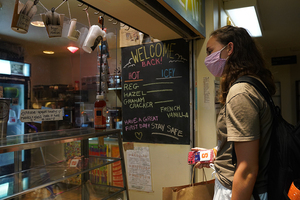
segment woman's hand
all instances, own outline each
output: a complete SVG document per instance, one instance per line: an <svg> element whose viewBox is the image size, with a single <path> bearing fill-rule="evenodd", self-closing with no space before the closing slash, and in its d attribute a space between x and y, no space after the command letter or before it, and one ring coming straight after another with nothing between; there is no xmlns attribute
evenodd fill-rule
<svg viewBox="0 0 300 200"><path fill-rule="evenodd" d="M197 147L193 147L195 148L191 148L191 151L198 151L202 150L206 150L208 149Z"/></svg>
<svg viewBox="0 0 300 200"><path fill-rule="evenodd" d="M196 168L197 168L201 169L205 167L206 168L210 168L210 163L204 163L198 162L193 166ZM202 150L206 150L208 149L197 147L193 147L195 148L191 148L191 151L195 151L196 152Z"/></svg>

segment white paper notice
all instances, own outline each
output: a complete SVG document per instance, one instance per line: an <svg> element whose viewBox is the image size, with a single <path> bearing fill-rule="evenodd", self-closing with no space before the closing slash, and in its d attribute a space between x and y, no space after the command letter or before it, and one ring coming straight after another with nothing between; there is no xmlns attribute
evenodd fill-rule
<svg viewBox="0 0 300 200"><path fill-rule="evenodd" d="M134 150L128 150L126 151L127 155L127 161L128 181L128 185L129 189L148 192L153 192L152 188L151 173L151 166L149 152L149 147L135 147Z"/></svg>
<svg viewBox="0 0 300 200"><path fill-rule="evenodd" d="M24 109L26 110L21 110L20 117L20 121L22 122L26 122L43 121L50 121L63 120L63 110L61 109Z"/></svg>
<svg viewBox="0 0 300 200"><path fill-rule="evenodd" d="M210 99L209 84L209 77L203 77L203 82L204 96L204 103L210 103Z"/></svg>

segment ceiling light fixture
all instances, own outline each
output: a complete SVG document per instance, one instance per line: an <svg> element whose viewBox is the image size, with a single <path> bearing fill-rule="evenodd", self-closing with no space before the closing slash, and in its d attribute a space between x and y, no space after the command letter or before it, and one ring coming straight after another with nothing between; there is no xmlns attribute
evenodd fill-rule
<svg viewBox="0 0 300 200"><path fill-rule="evenodd" d="M31 25L38 27L45 27L44 23L40 14L37 14L33 16L31 21Z"/></svg>
<svg viewBox="0 0 300 200"><path fill-rule="evenodd" d="M33 21L32 20L31 25L38 27L45 27L44 23L42 22L44 21Z"/></svg>
<svg viewBox="0 0 300 200"><path fill-rule="evenodd" d="M231 19L234 25L240 27L247 29L252 37L261 37L262 33L259 19L256 0L231 0L233 1L228 1L224 2L224 8L227 13Z"/></svg>
<svg viewBox="0 0 300 200"><path fill-rule="evenodd" d="M43 51L44 54L49 54L50 55L54 54L54 51Z"/></svg>
<svg viewBox="0 0 300 200"><path fill-rule="evenodd" d="M78 47L70 46L66 48L71 52L74 53L79 49Z"/></svg>

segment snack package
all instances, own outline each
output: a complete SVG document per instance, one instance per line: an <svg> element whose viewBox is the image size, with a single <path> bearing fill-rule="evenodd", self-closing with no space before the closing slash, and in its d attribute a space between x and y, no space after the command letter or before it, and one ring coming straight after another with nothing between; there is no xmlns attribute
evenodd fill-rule
<svg viewBox="0 0 300 200"><path fill-rule="evenodd" d="M195 164L195 153L197 152L193 151L190 151L188 154L188 164L192 165Z"/></svg>
<svg viewBox="0 0 300 200"><path fill-rule="evenodd" d="M192 165L198 163L196 162L205 163L212 163L214 160L214 150L212 149L207 149L209 150L192 151L191 150L188 154L188 164Z"/></svg>

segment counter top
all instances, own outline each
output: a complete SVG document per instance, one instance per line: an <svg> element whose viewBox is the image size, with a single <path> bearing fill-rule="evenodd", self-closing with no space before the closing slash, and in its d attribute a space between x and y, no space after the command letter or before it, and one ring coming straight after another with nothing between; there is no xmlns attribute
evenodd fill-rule
<svg viewBox="0 0 300 200"><path fill-rule="evenodd" d="M64 143L81 140L90 138L94 138L102 136L108 136L112 134L120 133L122 131L118 129L112 129L96 130L93 128L76 128L72 129L69 129L53 131L34 133L19 135L7 136L6 139L0 140L0 153L3 153L23 150L35 148L62 143Z"/></svg>

